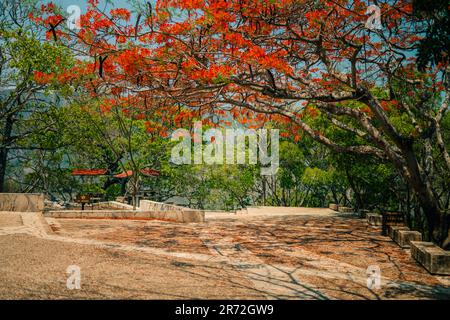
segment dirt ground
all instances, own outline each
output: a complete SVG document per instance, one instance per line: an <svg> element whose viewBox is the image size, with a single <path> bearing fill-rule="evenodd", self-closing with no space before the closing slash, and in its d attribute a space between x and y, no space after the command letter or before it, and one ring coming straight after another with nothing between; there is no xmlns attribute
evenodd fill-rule
<svg viewBox="0 0 450 320"><path fill-rule="evenodd" d="M408 251L400 248L387 237L382 236L379 228L367 226L366 221L350 216L338 216L309 209L303 214L272 214L241 216L211 215L205 223L186 224L155 221L73 219L46 219L54 232L46 233L38 230L40 220L31 218L29 214L0 214L0 298L9 299L194 299L450 299L450 277L432 276L412 259ZM81 289L68 290L66 284L68 276L66 270L69 265L79 266L81 271ZM368 268L380 269L381 282L379 287L367 288Z"/></svg>

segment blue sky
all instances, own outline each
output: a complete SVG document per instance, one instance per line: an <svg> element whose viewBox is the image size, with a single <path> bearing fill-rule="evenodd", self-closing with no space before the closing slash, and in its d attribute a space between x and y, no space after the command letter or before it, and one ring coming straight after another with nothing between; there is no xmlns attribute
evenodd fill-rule
<svg viewBox="0 0 450 320"><path fill-rule="evenodd" d="M108 1L108 6L110 8L114 7L119 8L127 8L132 9L132 5L129 3L134 2L143 4L147 1L139 0L133 0L129 1L125 0L109 0L111 1L101 0L98 2L100 3L98 7L103 8ZM64 9L71 5L78 5L81 9L82 13L84 13L86 9L87 5L87 0L54 0L50 2L53 2L56 5L60 6ZM47 3L51 1L42 0L39 2L46 3ZM153 4L157 1L155 0L154 0L149 1Z"/></svg>

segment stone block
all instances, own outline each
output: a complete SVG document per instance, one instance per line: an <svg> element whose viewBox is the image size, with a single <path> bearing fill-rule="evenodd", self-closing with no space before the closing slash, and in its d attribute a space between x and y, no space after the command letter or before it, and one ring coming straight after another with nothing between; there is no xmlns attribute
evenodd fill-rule
<svg viewBox="0 0 450 320"><path fill-rule="evenodd" d="M205 214L203 211L195 210L186 210L186 209L182 211L183 222L187 223L198 222L204 222L205 220Z"/></svg>
<svg viewBox="0 0 450 320"><path fill-rule="evenodd" d="M394 239L396 234L398 230L411 230L408 227L404 226L388 226L388 235L393 241Z"/></svg>
<svg viewBox="0 0 450 320"><path fill-rule="evenodd" d="M365 209L361 210L359 210L359 214L360 218L366 218L368 213L370 213L370 211Z"/></svg>
<svg viewBox="0 0 450 320"><path fill-rule="evenodd" d="M108 212L97 212L96 215L97 218L102 218L100 219L108 218L110 217L110 213Z"/></svg>
<svg viewBox="0 0 450 320"><path fill-rule="evenodd" d="M339 206L337 205L339 204L331 203L329 205L329 209L336 211L338 211Z"/></svg>
<svg viewBox="0 0 450 320"><path fill-rule="evenodd" d="M111 212L111 218L116 219L121 219L126 218L126 216L124 212Z"/></svg>
<svg viewBox="0 0 450 320"><path fill-rule="evenodd" d="M70 218L74 218L79 219L83 218L83 214L86 214L82 211L73 211L72 213L71 211L67 217ZM64 218L65 216L63 213L62 217Z"/></svg>
<svg viewBox="0 0 450 320"><path fill-rule="evenodd" d="M10 193L0 193L0 211L30 212L40 212L44 210L44 194Z"/></svg>
<svg viewBox="0 0 450 320"><path fill-rule="evenodd" d="M394 234L394 241L402 248L409 248L410 246L410 241L422 241L422 237L421 233L417 231L413 231L409 230L400 229L395 231Z"/></svg>
<svg viewBox="0 0 450 320"><path fill-rule="evenodd" d="M411 256L423 266L426 270L432 274L446 275L450 275L450 251L446 251L431 242L412 241L410 242L411 250Z"/></svg>
<svg viewBox="0 0 450 320"><path fill-rule="evenodd" d="M384 212L382 215L382 234L384 235L388 235L388 227L391 226L404 226L404 219L402 213L396 212Z"/></svg>
<svg viewBox="0 0 450 320"><path fill-rule="evenodd" d="M147 200L141 200L139 206L140 210L147 211L163 211L182 210L186 208L179 206L171 204L164 203Z"/></svg>
<svg viewBox="0 0 450 320"><path fill-rule="evenodd" d="M92 212L88 211L84 211L80 212L76 212L72 213L76 216L79 216L81 213L81 217L79 218L92 218L96 215Z"/></svg>
<svg viewBox="0 0 450 320"><path fill-rule="evenodd" d="M341 213L353 213L354 211L354 209L349 207L338 206L338 211Z"/></svg>
<svg viewBox="0 0 450 320"><path fill-rule="evenodd" d="M368 213L366 217L369 225L377 226L381 226L382 224L382 218L381 214L373 213Z"/></svg>
<svg viewBox="0 0 450 320"><path fill-rule="evenodd" d="M150 218L150 216L149 212L145 211L136 211L134 212L133 213L134 217L140 219L146 219Z"/></svg>
<svg viewBox="0 0 450 320"><path fill-rule="evenodd" d="M105 203L114 208L122 209L127 210L133 210L133 206L131 205L126 204L116 201L109 201Z"/></svg>

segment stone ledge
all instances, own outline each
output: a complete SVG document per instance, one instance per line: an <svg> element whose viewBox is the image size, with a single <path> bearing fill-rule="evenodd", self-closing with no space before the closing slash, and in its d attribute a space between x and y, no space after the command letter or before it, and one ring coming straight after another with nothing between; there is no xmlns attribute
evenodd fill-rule
<svg viewBox="0 0 450 320"><path fill-rule="evenodd" d="M369 225L377 226L381 226L382 224L382 218L381 214L373 213L367 213L366 217Z"/></svg>
<svg viewBox="0 0 450 320"><path fill-rule="evenodd" d="M176 222L187 223L205 222L205 214L203 211L191 209L186 209L184 210L146 211L118 210L113 210L109 211L105 210L69 210L49 211L44 213L45 217L56 218L73 218L80 219L80 218L89 219L157 219Z"/></svg>
<svg viewBox="0 0 450 320"><path fill-rule="evenodd" d="M329 204L329 209L336 211L338 211L339 208L338 204L332 203Z"/></svg>
<svg viewBox="0 0 450 320"><path fill-rule="evenodd" d="M403 230L401 229L402 230L397 230L394 234L394 241L402 248L410 248L410 242L413 241L422 241L422 236L420 232L416 231L407 230Z"/></svg>
<svg viewBox="0 0 450 320"><path fill-rule="evenodd" d="M430 242L412 241L410 242L411 248L411 256L423 266L426 270L432 274L450 275L450 252L445 250Z"/></svg>
<svg viewBox="0 0 450 320"><path fill-rule="evenodd" d="M133 207L134 206L123 203L115 201L110 201L106 202L101 202L98 204L102 204L104 203L111 206L111 207L120 209L133 210Z"/></svg>

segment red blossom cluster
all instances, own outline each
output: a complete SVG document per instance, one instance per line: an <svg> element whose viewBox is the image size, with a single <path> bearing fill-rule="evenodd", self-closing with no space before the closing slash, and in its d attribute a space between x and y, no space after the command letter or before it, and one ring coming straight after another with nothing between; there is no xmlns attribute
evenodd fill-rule
<svg viewBox="0 0 450 320"><path fill-rule="evenodd" d="M56 30L58 41L85 54L86 58L75 67L60 75L35 72L35 80L42 83L56 80L65 83L78 79L90 79L81 82L90 94L104 100L101 110L107 112L114 105L121 105L139 119L146 120L149 133L158 130L166 136L168 128L185 124L195 119L205 119L205 123L212 125L230 125L229 116L247 127L258 128L269 121L280 122L297 141L300 132L306 128L301 122L304 115L317 116L320 103L333 100L339 104L338 94L351 97L360 87L371 88L393 76L385 71L393 66L414 77L414 69L407 69L416 62L402 53L420 40L410 16L412 9L410 2L405 0L380 4L384 30L377 35L365 28L367 3L359 0L314 1L308 0L285 0L281 1L259 0L159 0L153 9L138 16L123 8L117 8L104 12L98 6L98 1L90 0L87 11L81 16L82 29L74 33L61 26ZM61 20L53 4L42 5L40 17L29 16L31 20L47 28ZM395 99L380 103L385 112L402 107ZM371 116L370 108L361 104L360 111ZM219 121L211 121L211 117L218 117Z"/></svg>

